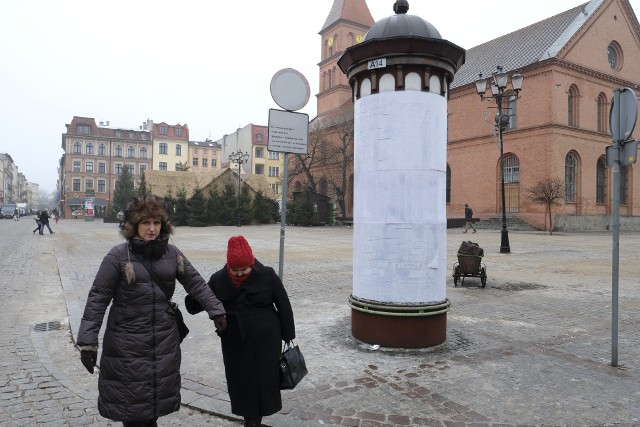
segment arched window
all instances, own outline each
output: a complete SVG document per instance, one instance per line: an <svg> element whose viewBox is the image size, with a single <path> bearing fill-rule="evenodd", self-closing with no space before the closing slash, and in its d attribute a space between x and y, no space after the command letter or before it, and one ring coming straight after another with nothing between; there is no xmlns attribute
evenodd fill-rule
<svg viewBox="0 0 640 427"><path fill-rule="evenodd" d="M327 89L330 89L332 86L332 70L329 70L327 73Z"/></svg>
<svg viewBox="0 0 640 427"><path fill-rule="evenodd" d="M577 127L578 125L578 100L579 96L578 89L575 85L571 85L568 92L568 126Z"/></svg>
<svg viewBox="0 0 640 427"><path fill-rule="evenodd" d="M123 149L121 145L116 145L115 150L115 154L113 154L117 157L122 157L123 155Z"/></svg>
<svg viewBox="0 0 640 427"><path fill-rule="evenodd" d="M429 84L429 92L437 94L441 94L441 84L440 79L437 75L433 75L430 77Z"/></svg>
<svg viewBox="0 0 640 427"><path fill-rule="evenodd" d="M394 91L395 91L395 79L393 75L389 73L385 73L380 79L379 84L379 92Z"/></svg>
<svg viewBox="0 0 640 427"><path fill-rule="evenodd" d="M596 204L605 204L606 173L606 169L605 160L602 156L597 160L596 181Z"/></svg>
<svg viewBox="0 0 640 427"><path fill-rule="evenodd" d="M446 203L449 204L451 200L451 170L449 165L447 163L446 174Z"/></svg>
<svg viewBox="0 0 640 427"><path fill-rule="evenodd" d="M600 93L597 99L597 132L607 132L607 120L608 112L606 95L604 93Z"/></svg>
<svg viewBox="0 0 640 427"><path fill-rule="evenodd" d="M102 156L106 155L106 145L101 143L98 147L98 155Z"/></svg>
<svg viewBox="0 0 640 427"><path fill-rule="evenodd" d="M82 148L81 142L79 141L75 141L73 147L73 153L76 154L81 154L82 152L81 148Z"/></svg>
<svg viewBox="0 0 640 427"><path fill-rule="evenodd" d="M133 146L129 146L127 150L127 157L131 158L135 157L135 148Z"/></svg>
<svg viewBox="0 0 640 427"><path fill-rule="evenodd" d="M619 203L622 205L627 205L628 185L629 185L628 174L630 166L626 165L624 166L620 166L620 172L619 176L620 180L620 199Z"/></svg>
<svg viewBox="0 0 640 427"><path fill-rule="evenodd" d="M577 167L577 156L571 152L566 155L565 160L565 202L576 202L576 189Z"/></svg>
<svg viewBox="0 0 640 427"><path fill-rule="evenodd" d="M146 147L142 147L140 150L140 158L145 159L147 158L147 149Z"/></svg>
<svg viewBox="0 0 640 427"><path fill-rule="evenodd" d="M519 162L518 158L514 155L510 154L506 154L504 158L504 179L505 183L516 183L520 181L519 176L520 178Z"/></svg>
<svg viewBox="0 0 640 427"><path fill-rule="evenodd" d="M87 143L86 146L85 151L87 155L93 155L94 153L94 147L93 143Z"/></svg>

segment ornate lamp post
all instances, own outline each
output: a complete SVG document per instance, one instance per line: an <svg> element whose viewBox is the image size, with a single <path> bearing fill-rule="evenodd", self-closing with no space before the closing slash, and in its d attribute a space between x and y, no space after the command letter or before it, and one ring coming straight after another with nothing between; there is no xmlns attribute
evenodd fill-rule
<svg viewBox="0 0 640 427"><path fill-rule="evenodd" d="M501 66L497 66L497 71L493 73L490 80L491 88L491 97L497 105L498 111L495 118L496 125L499 130L500 154L501 187L502 215L502 224L500 253L510 253L510 249L506 217L505 191L504 168L503 137L503 130L508 126L510 118L509 114L503 113L503 98L514 96L513 91L517 99L522 86L524 76L517 72L511 76L511 81L513 92L509 91L505 96L505 92L508 82L508 76ZM475 81L477 92L481 98L481 101L485 99L486 88L488 81L484 79L481 72L478 79Z"/></svg>
<svg viewBox="0 0 640 427"><path fill-rule="evenodd" d="M241 182L240 174L242 164L248 162L249 156L247 152L243 153L239 150L229 155L229 161L233 163L237 163L238 167L238 180L237 203L236 209L237 213L237 227L241 227L240 204Z"/></svg>

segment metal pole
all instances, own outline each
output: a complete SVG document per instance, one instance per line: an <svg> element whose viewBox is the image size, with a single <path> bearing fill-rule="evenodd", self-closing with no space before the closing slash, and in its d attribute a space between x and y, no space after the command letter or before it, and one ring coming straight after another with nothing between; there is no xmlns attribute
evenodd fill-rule
<svg viewBox="0 0 640 427"><path fill-rule="evenodd" d="M618 300L619 256L619 214L620 192L620 178L619 174L621 165L619 160L620 156L618 158L614 164L613 169L613 205L612 216L613 236L612 259L612 347L611 364L614 368L618 366ZM614 105L620 105L620 89L614 90ZM620 146L619 141L613 140L614 149L619 154ZM617 122L618 128L620 118L613 114L612 120ZM611 123L612 127L617 124Z"/></svg>
<svg viewBox="0 0 640 427"><path fill-rule="evenodd" d="M502 108L502 96L501 94L497 97L498 115L499 136L500 144L500 164L501 186L502 216L501 244L500 249L500 253L510 253L510 248L507 225L506 218L506 207L504 169L503 137Z"/></svg>
<svg viewBox="0 0 640 427"><path fill-rule="evenodd" d="M288 153L285 152L284 155L283 178L282 195L281 212L281 220L280 243L279 266L279 276L282 281L283 279L284 251L285 232L286 220L286 206L288 187L287 183L288 179Z"/></svg>
<svg viewBox="0 0 640 427"><path fill-rule="evenodd" d="M240 200L241 184L241 180L240 176L241 170L242 158L243 157L239 156L238 161L238 185L237 200L237 204L236 208L237 212L237 227L241 227L240 208ZM239 154L241 154L240 152L239 150Z"/></svg>

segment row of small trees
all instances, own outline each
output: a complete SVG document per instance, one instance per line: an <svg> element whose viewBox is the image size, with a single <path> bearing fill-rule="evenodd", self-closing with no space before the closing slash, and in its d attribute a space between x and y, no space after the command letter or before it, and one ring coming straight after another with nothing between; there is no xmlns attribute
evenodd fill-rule
<svg viewBox="0 0 640 427"><path fill-rule="evenodd" d="M201 227L213 225L239 225L272 223L279 220L279 206L277 202L265 196L262 192L258 192L252 197L246 184L242 189L238 198L235 187L231 184L226 184L221 193L216 189L212 188L206 191L197 187L191 196L187 198L187 193L184 188L178 189L175 195L169 194L163 198L170 215L172 224L176 226L187 226ZM119 211L124 211L128 202L135 197L144 197L149 195L148 188L144 174L142 174L138 188L135 188L133 178L126 167L116 181L112 205L107 215L111 218L116 218Z"/></svg>

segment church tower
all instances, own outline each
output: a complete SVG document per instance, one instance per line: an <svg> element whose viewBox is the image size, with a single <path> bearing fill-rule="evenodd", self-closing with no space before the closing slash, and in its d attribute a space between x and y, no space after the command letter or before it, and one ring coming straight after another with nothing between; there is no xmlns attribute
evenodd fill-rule
<svg viewBox="0 0 640 427"><path fill-rule="evenodd" d="M337 61L346 49L360 42L368 30L375 22L369 10L365 0L334 0L331 10L319 34L321 38L321 60L319 64L319 92L317 96L317 115L321 116L334 110L351 100L352 91L346 76L337 66Z"/></svg>

